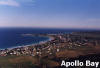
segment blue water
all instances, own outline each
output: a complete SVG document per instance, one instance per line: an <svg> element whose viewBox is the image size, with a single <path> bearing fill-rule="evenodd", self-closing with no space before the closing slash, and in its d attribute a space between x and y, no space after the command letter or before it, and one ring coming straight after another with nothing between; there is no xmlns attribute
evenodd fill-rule
<svg viewBox="0 0 100 68"><path fill-rule="evenodd" d="M35 43L39 43L41 41L45 41L49 39L48 37L43 37L35 36L37 37L33 36L35 37L29 36L22 36L22 34L48 34L63 33L69 33L75 31L80 31L82 30L78 30L66 29L68 30L64 29L43 29L37 28L39 29L35 28L34 29L32 28L0 28L0 49L10 48L13 47L26 45Z"/></svg>

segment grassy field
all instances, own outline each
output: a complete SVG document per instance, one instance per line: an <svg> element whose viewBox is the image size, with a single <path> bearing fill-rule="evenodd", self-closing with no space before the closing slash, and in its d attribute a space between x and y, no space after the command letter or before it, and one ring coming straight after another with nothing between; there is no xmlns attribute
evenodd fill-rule
<svg viewBox="0 0 100 68"><path fill-rule="evenodd" d="M4 57L0 57L0 68L44 68L46 65L47 68L50 67L48 68L52 68L59 65L58 64L58 63L52 60L45 58L40 58L36 56L35 57L29 56L8 56Z"/></svg>
<svg viewBox="0 0 100 68"><path fill-rule="evenodd" d="M8 56L4 57L0 57L0 68L35 68L36 66L37 64L38 66L38 60L36 58L29 56Z"/></svg>
<svg viewBox="0 0 100 68"><path fill-rule="evenodd" d="M77 57L81 55L83 56L91 54L96 54L100 53L100 45L96 46L82 46L70 49L67 49L56 53L56 57L59 58L73 58Z"/></svg>

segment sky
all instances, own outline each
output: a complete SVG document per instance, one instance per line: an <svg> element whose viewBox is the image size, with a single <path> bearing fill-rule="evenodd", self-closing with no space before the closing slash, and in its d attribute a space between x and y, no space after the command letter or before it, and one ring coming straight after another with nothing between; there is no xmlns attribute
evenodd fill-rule
<svg viewBox="0 0 100 68"><path fill-rule="evenodd" d="M36 27L37 29L37 27L44 28L74 28L91 29L100 29L100 0L0 0L0 27L34 27L32 28Z"/></svg>

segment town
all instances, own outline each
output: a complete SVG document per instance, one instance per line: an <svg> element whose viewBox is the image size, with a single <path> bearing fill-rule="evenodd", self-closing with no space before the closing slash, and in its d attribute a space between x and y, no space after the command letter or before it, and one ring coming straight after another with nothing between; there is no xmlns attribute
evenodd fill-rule
<svg viewBox="0 0 100 68"><path fill-rule="evenodd" d="M11 55L20 56L26 56L24 55L33 56L38 56L42 57L55 55L63 57L64 55L64 54L60 53L61 52L65 52L65 54L66 55L66 50L67 52L70 51L76 51L73 53L76 53L77 53L77 55L75 54L76 57L77 56L87 54L100 53L99 48L100 50L100 38L99 33L95 32L96 33L91 32L93 33L89 32L71 32L73 33L64 34L60 33L62 34L45 34L40 36L47 36L53 39L50 40L45 42L43 42L39 43L39 44L27 46L19 47L11 49L8 49L0 50L0 56L13 56ZM74 55L74 54L72 55L74 56L70 56L71 57L75 56ZM33 35L31 34L26 34L29 35ZM67 56L68 58L69 56Z"/></svg>

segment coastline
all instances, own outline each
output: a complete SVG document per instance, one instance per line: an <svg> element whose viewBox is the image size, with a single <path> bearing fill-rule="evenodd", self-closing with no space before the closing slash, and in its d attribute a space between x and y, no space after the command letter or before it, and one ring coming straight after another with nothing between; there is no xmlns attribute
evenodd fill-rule
<svg viewBox="0 0 100 68"><path fill-rule="evenodd" d="M16 48L19 48L32 46L34 47L35 46L44 44L49 41L53 40L54 38L50 36L46 36L44 37L48 37L48 39L43 41L39 41L39 42L26 45L21 45L12 47L1 49L0 50L4 50L9 49L7 50L12 50Z"/></svg>

